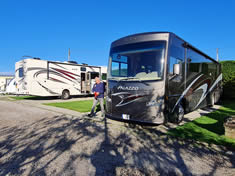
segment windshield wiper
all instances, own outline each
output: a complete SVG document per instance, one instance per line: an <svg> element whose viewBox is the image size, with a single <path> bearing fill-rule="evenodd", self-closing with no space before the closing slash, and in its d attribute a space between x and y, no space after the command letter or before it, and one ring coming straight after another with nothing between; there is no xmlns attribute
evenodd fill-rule
<svg viewBox="0 0 235 176"><path fill-rule="evenodd" d="M119 80L131 80L135 79L141 81L140 78L134 77L125 77L127 78L122 78Z"/></svg>
<svg viewBox="0 0 235 176"><path fill-rule="evenodd" d="M117 78L111 77L113 78L108 78L108 80L115 80L119 81L119 79Z"/></svg>

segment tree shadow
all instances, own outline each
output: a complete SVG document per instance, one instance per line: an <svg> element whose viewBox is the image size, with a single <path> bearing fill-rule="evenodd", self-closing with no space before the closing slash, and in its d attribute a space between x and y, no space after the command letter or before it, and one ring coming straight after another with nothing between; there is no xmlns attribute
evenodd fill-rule
<svg viewBox="0 0 235 176"><path fill-rule="evenodd" d="M138 143L144 144L142 145L134 156L135 158L135 164L140 165L139 167L145 166L149 164L147 174L152 166L156 172L157 169L159 175L192 175L196 174L194 169L191 167L204 167L205 170L201 172L201 175L210 175L215 172L220 168L218 167L223 167L228 161L231 165L231 169L235 167L235 155L232 151L228 154L226 149L222 146L216 146L219 148L220 152L211 148L206 147L203 143L198 143L192 139L187 141L181 140L177 138L172 138L163 134L159 133L159 131L154 129L146 129L142 130L137 128L133 131L136 133ZM208 155L215 158L213 165L210 160L208 164L206 159ZM199 160L196 162L197 166L193 166L194 160ZM201 161L201 166L197 163ZM211 172L208 171L211 169Z"/></svg>
<svg viewBox="0 0 235 176"><path fill-rule="evenodd" d="M95 148L93 152L89 155L83 153L79 156L82 158L90 159L92 164L95 168L95 176L101 176L116 175L116 167L121 167L125 166L123 155L118 151L118 146L117 142L119 143L127 138L128 137L124 135L126 134L121 134L115 141L113 144L110 140L110 138L108 132L107 120L108 119L104 118L104 140L98 146L100 147Z"/></svg>
<svg viewBox="0 0 235 176"><path fill-rule="evenodd" d="M26 170L31 175L45 175L46 171L45 170L52 163L60 157L65 153L70 150L73 145L83 139L90 140L98 134L102 132L102 126L96 126L96 124L89 121L84 121L81 119L70 119L64 116L56 116L52 118L44 118L33 123L30 123L24 126L16 126L5 128L0 130L0 138L4 140L0 140L0 164L1 168L0 171L0 175L22 175ZM29 165L33 165L30 169L26 169ZM36 166L39 162L41 166ZM91 130L95 129L95 133ZM45 162L41 163L42 159Z"/></svg>
<svg viewBox="0 0 235 176"><path fill-rule="evenodd" d="M206 162L208 154L212 158L217 157L218 152L203 146L195 146L195 141L182 141L168 136L153 127L146 129L138 125L133 128L120 124L116 124L106 118L99 122L92 120L73 117L69 118L63 115L50 118L43 118L34 122L2 128L0 130L0 175L94 175L98 176L113 175L137 175L136 173L143 175L194 175L197 171L193 166L192 160L199 160L195 163L201 163L199 167L207 169L201 173L206 175L215 173L220 167L226 167L227 162L230 162L230 168L235 167L235 158L234 153L222 153L218 162L214 164L210 161Z"/></svg>

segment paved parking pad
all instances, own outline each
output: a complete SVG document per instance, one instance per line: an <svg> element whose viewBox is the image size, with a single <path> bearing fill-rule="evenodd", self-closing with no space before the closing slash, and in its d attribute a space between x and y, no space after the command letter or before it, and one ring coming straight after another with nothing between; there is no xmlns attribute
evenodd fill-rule
<svg viewBox="0 0 235 176"><path fill-rule="evenodd" d="M147 129L138 126L131 128L126 124L98 117L90 119L81 114L74 115L68 112L64 114L55 110L45 109L42 107L31 104L8 101L0 101L0 106L1 110L0 117L0 175L103 175L142 175L146 174L153 175L231 175L235 174L235 157L233 152L225 151L219 147L212 149L202 145L196 145L190 142L181 141L167 136L155 128Z"/></svg>

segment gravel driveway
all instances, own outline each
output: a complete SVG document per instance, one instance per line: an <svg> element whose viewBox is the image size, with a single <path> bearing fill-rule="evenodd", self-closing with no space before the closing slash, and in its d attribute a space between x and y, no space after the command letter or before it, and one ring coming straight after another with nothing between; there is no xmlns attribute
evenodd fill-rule
<svg viewBox="0 0 235 176"><path fill-rule="evenodd" d="M218 146L213 149L205 145L192 142L186 142L168 137L156 128L152 129L144 129L138 126L131 128L122 123L117 123L110 120L98 118L94 120L92 119L84 118L82 114L75 116L67 115L47 109L20 103L20 101L0 101L0 175L86 175L176 175L234 175L235 171L235 153L230 151L226 151Z"/></svg>

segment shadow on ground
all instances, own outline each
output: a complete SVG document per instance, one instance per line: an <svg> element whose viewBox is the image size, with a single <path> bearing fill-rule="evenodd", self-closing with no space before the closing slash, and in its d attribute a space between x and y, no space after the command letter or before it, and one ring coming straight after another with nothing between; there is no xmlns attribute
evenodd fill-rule
<svg viewBox="0 0 235 176"><path fill-rule="evenodd" d="M212 175L219 172L220 167L226 167L228 170L235 167L234 158L234 154L223 152L219 153L202 146L196 146L191 142L185 142L174 139L160 133L155 129L144 129L139 126L132 128L109 124L106 119L100 122L89 120L74 118L68 118L65 116L56 116L52 118L44 118L33 123L29 123L24 125L8 126L0 128L0 175L98 175L151 175L181 175L193 175L198 172L198 166L201 170L199 175Z"/></svg>

